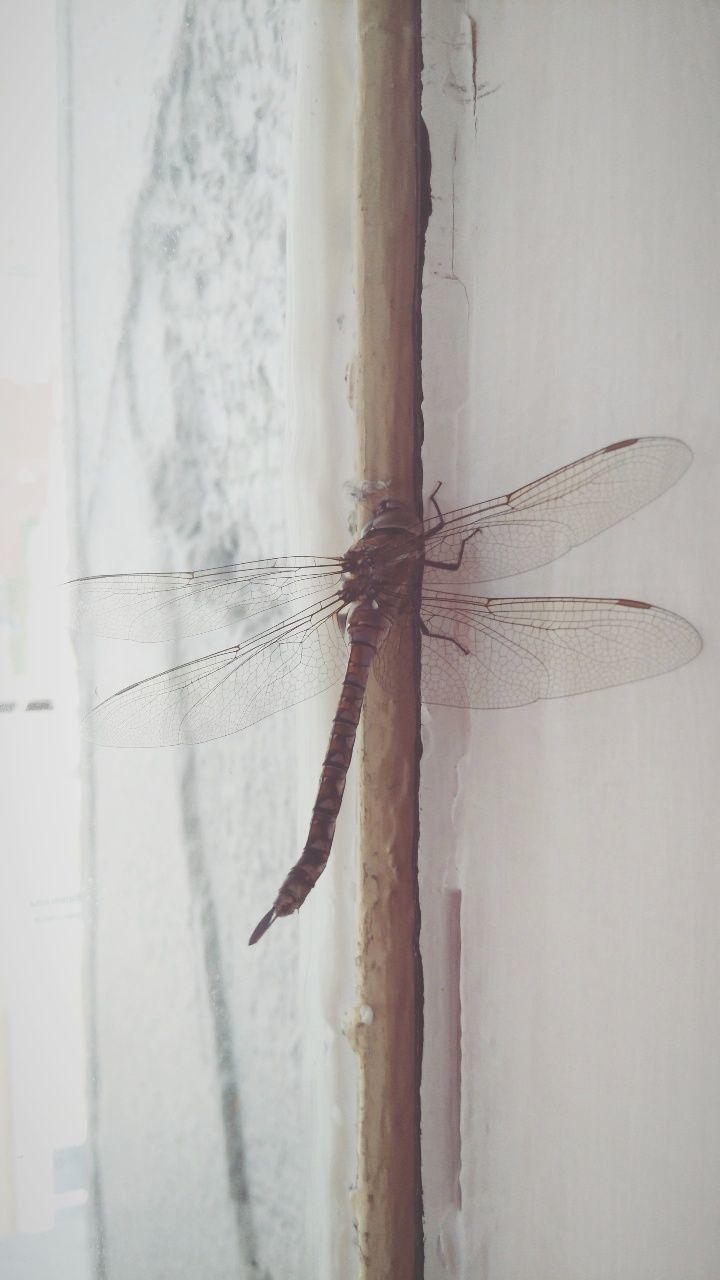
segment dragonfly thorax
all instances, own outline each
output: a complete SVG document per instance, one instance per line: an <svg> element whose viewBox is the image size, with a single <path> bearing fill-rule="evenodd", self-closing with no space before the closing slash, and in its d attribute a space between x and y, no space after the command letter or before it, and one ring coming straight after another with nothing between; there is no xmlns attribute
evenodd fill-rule
<svg viewBox="0 0 720 1280"><path fill-rule="evenodd" d="M423 557L423 538L408 525L417 526L416 517L400 504L394 504L393 510L376 511L376 515L343 558L341 595L346 603L362 600L383 605L393 602L400 607L407 598L415 578L415 572ZM376 527L375 520L386 520L393 522Z"/></svg>

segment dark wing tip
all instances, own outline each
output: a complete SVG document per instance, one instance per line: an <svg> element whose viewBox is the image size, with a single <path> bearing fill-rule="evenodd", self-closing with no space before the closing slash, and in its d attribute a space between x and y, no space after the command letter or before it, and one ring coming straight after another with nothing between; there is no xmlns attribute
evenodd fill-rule
<svg viewBox="0 0 720 1280"><path fill-rule="evenodd" d="M603 448L601 452L606 453L612 452L635 445L638 441L639 437L634 437L615 442Z"/></svg>
<svg viewBox="0 0 720 1280"><path fill-rule="evenodd" d="M252 933L249 940L249 945L253 945L258 942L260 938L264 935L274 921L276 917L275 907L273 906L260 921Z"/></svg>

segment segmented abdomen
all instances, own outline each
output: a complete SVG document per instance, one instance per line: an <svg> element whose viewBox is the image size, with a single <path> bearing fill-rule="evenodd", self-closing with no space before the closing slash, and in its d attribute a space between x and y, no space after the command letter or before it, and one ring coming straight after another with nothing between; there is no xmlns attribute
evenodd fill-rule
<svg viewBox="0 0 720 1280"><path fill-rule="evenodd" d="M378 649L390 629L391 620L378 609L362 601L350 607L346 624L346 632L349 642L348 663L326 753L306 844L299 859L289 872L279 891L273 906L257 927L250 941L257 941L276 917L290 914L300 907L320 876L328 861L355 741L370 670Z"/></svg>

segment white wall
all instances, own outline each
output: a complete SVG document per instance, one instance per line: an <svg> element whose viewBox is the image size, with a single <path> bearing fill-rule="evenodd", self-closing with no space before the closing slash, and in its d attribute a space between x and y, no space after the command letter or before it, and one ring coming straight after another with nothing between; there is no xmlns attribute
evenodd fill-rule
<svg viewBox="0 0 720 1280"><path fill-rule="evenodd" d="M75 468L76 574L201 567L290 551L283 495L286 417L285 256L298 34L296 5L77 4L65 11L61 52L67 84L63 164L67 204L68 372L71 392L69 457ZM298 838L293 767L298 754L297 719L281 715L245 734L187 750L87 749L85 780L85 850L90 883L88 986L91 1135L95 1158L93 1206L105 1273L114 1280L176 1276L303 1275L304 1131L293 1119L301 1092L297 929L276 930L270 947L249 951L246 940L294 857ZM180 647L83 640L78 651L88 704L143 675L233 642L233 633L218 632Z"/></svg>
<svg viewBox="0 0 720 1280"><path fill-rule="evenodd" d="M715 163L720 125L720 13L698 3L543 4L509 0L496 6L425 4L425 108L433 160L433 199L424 296L425 488L442 478L448 508L500 494L611 441L651 433L681 436L695 450L695 464L677 487L650 507L545 570L479 589L487 593L617 595L654 601L690 618L704 635L705 651L691 666L645 683L513 711L464 713L432 708L425 718L421 849L426 1012L423 1139L428 1278L654 1280L714 1276L720 1268L716 1189L720 1149L718 980L718 685L716 661L718 548L719 260L720 181Z"/></svg>

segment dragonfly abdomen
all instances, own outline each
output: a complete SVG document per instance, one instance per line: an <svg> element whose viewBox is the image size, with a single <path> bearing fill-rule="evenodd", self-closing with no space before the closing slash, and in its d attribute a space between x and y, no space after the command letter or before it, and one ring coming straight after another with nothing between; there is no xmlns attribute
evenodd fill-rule
<svg viewBox="0 0 720 1280"><path fill-rule="evenodd" d="M350 765L370 670L377 652L392 624L393 619L374 605L361 600L352 604L347 616L346 633L349 643L348 663L323 765L307 841L300 857L283 882L272 908L260 922L251 936L250 943L257 942L277 917L288 915L299 909L314 886L328 862L348 771Z"/></svg>

